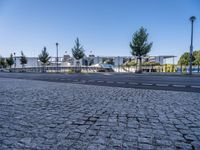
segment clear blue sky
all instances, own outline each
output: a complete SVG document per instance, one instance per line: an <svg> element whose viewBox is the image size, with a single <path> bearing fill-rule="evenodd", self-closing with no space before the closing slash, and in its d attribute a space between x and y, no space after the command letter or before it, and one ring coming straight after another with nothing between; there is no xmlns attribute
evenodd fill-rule
<svg viewBox="0 0 200 150"><path fill-rule="evenodd" d="M66 50L71 55L71 48L73 47L75 38L78 36L88 55L91 50L96 55L105 55L116 56L121 55L123 56L130 55L129 43L132 37L132 34L142 26L146 27L150 35L148 40L153 42L153 46L150 55L174 55L179 56L185 51L189 49L190 41L190 26L189 17L194 15L198 18L195 23L194 36L194 49L200 49L200 0L0 0L0 55L7 56L11 53L16 52L18 56L22 49L27 56L37 56L45 45L51 56L55 56L56 54L55 44L57 41L60 45L59 55L62 56Z"/></svg>

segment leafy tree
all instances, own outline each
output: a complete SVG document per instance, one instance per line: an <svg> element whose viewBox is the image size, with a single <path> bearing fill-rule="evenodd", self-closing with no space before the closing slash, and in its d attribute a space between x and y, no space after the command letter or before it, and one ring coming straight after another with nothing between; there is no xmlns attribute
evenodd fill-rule
<svg viewBox="0 0 200 150"><path fill-rule="evenodd" d="M102 61L104 62L102 63L107 64L114 65L114 63L113 59L106 59Z"/></svg>
<svg viewBox="0 0 200 150"><path fill-rule="evenodd" d="M152 72L154 70L154 66L160 66L160 63L156 62L145 62L141 65L143 66L147 66L151 67Z"/></svg>
<svg viewBox="0 0 200 150"><path fill-rule="evenodd" d="M141 73L142 71L142 57L147 55L150 51L153 44L152 42L150 43L148 43L148 35L150 34L148 34L146 29L142 27L138 30L140 31L136 31L133 35L132 40L129 45L132 51L131 52L132 55L137 57L138 60L139 58L139 70L136 72Z"/></svg>
<svg viewBox="0 0 200 150"><path fill-rule="evenodd" d="M6 68L6 63L5 58L4 58L0 56L0 68Z"/></svg>
<svg viewBox="0 0 200 150"><path fill-rule="evenodd" d="M128 71L129 72L130 71L130 67L132 67L136 66L136 70L137 68L137 64L134 60L128 59L125 63L124 62L122 66L124 70ZM127 69L123 67L127 67L128 69L129 70L125 70Z"/></svg>
<svg viewBox="0 0 200 150"><path fill-rule="evenodd" d="M44 47L43 51L42 49L41 55L40 53L38 57L40 61L43 66L43 72L46 70L44 69L47 64L48 66L49 62L49 61L51 57L50 57L48 52L47 51L46 47Z"/></svg>
<svg viewBox="0 0 200 150"><path fill-rule="evenodd" d="M89 67L90 66L94 64L94 58L89 58L88 63Z"/></svg>
<svg viewBox="0 0 200 150"><path fill-rule="evenodd" d="M72 52L73 56L77 61L77 65L81 64L80 63L79 60L83 58L85 56L84 51L84 49L81 45L78 38L75 40L75 45L72 49Z"/></svg>
<svg viewBox="0 0 200 150"><path fill-rule="evenodd" d="M6 59L6 63L9 65L10 69L14 63L13 55L11 54L10 53L10 57Z"/></svg>
<svg viewBox="0 0 200 150"><path fill-rule="evenodd" d="M175 65L173 64L164 64L163 67L163 72L175 72Z"/></svg>
<svg viewBox="0 0 200 150"><path fill-rule="evenodd" d="M160 66L160 63L156 62L145 62L141 65L146 66Z"/></svg>
<svg viewBox="0 0 200 150"><path fill-rule="evenodd" d="M156 62L145 62L141 65L148 66L160 66L160 63Z"/></svg>
<svg viewBox="0 0 200 150"><path fill-rule="evenodd" d="M24 51L21 51L20 62L22 66L23 69L25 65L26 63L27 65L27 59L23 52Z"/></svg>
<svg viewBox="0 0 200 150"><path fill-rule="evenodd" d="M193 55L195 60L194 61L194 65L197 65L198 67L198 72L200 72L200 50L198 51L194 51Z"/></svg>
<svg viewBox="0 0 200 150"><path fill-rule="evenodd" d="M185 66L185 67L189 65L190 58L190 54L187 52L185 52L180 58L178 62L178 66L179 64L181 68L181 73L183 69L182 67Z"/></svg>
<svg viewBox="0 0 200 150"><path fill-rule="evenodd" d="M128 61L124 63L123 66L128 67L137 66L137 63L134 61Z"/></svg>
<svg viewBox="0 0 200 150"><path fill-rule="evenodd" d="M181 56L178 62L179 65L185 65L185 66L189 65L189 60L190 54L187 52L186 52L182 55Z"/></svg>

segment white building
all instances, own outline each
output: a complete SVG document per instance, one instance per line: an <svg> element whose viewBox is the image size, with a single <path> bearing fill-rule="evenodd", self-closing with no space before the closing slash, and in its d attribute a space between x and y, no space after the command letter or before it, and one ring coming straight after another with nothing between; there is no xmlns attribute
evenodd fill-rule
<svg viewBox="0 0 200 150"><path fill-rule="evenodd" d="M101 64L109 64L113 66L114 67L118 67L120 66L129 60L134 60L136 63L136 59L135 57L127 56L99 56L89 55L89 56L79 60L80 67L81 66L89 66ZM166 59L172 59L173 65L174 63L174 58L177 56L171 56L165 55L167 56L151 56L143 57L142 60L144 62L156 62L161 64L162 65L166 63ZM77 60L69 55L65 55L62 57L58 57L58 66L66 67L69 66L76 66L77 62ZM27 65L26 63L25 67L37 67L41 66L41 62L39 61L38 57L27 57ZM20 56L14 57L15 64L11 67L19 68L23 67L22 66L20 62L20 57L18 57ZM57 61L56 57L52 57L50 60L50 62L49 66L57 66Z"/></svg>
<svg viewBox="0 0 200 150"><path fill-rule="evenodd" d="M177 56L169 55L162 55L160 56L149 56L144 58L145 60L146 58L148 62L156 62L162 64L160 65L166 64L166 61L170 59L171 59L171 63L174 64L175 62L175 57Z"/></svg>
<svg viewBox="0 0 200 150"><path fill-rule="evenodd" d="M27 57L27 64L25 64L25 67L36 67L40 66L40 62L39 62L37 57ZM22 66L20 61L20 57L18 56L16 57L14 57L14 63L12 67L15 68L21 68Z"/></svg>
<svg viewBox="0 0 200 150"><path fill-rule="evenodd" d="M129 60L134 60L135 62L137 61L136 57L126 56L95 56L91 57L87 57L84 59L89 59L89 58L94 60L93 63L96 64L102 64L107 63L111 64L115 67L121 66L123 64ZM166 60L168 59L172 59L172 63L174 64L174 58L177 56L166 55L164 56L150 56L144 57L142 58L142 62L156 62L160 64L161 65L166 64Z"/></svg>

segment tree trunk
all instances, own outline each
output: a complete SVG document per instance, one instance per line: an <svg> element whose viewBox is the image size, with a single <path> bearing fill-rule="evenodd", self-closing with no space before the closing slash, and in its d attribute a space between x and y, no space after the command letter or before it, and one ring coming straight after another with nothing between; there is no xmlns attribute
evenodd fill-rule
<svg viewBox="0 0 200 150"><path fill-rule="evenodd" d="M25 64L22 64L22 72L25 72Z"/></svg>
<svg viewBox="0 0 200 150"><path fill-rule="evenodd" d="M180 72L182 73L182 66L181 64Z"/></svg>
<svg viewBox="0 0 200 150"><path fill-rule="evenodd" d="M139 59L136 59L136 65L135 69L137 72L138 60Z"/></svg>
<svg viewBox="0 0 200 150"><path fill-rule="evenodd" d="M81 68L79 59L76 63L76 68L75 72L77 73L81 73Z"/></svg>
<svg viewBox="0 0 200 150"><path fill-rule="evenodd" d="M9 72L11 72L12 65L10 65Z"/></svg>
<svg viewBox="0 0 200 150"><path fill-rule="evenodd" d="M42 73L43 73L47 72L45 70L45 65L43 65L42 69Z"/></svg>
<svg viewBox="0 0 200 150"><path fill-rule="evenodd" d="M142 73L142 59L143 58L139 57L139 68L138 73Z"/></svg>
<svg viewBox="0 0 200 150"><path fill-rule="evenodd" d="M198 65L198 74L200 70L200 65Z"/></svg>

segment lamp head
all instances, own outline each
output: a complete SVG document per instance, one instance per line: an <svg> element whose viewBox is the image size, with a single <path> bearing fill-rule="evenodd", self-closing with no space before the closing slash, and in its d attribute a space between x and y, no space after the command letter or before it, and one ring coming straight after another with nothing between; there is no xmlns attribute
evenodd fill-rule
<svg viewBox="0 0 200 150"><path fill-rule="evenodd" d="M191 16L190 19L191 22L193 22L197 19L196 18L195 16Z"/></svg>

